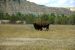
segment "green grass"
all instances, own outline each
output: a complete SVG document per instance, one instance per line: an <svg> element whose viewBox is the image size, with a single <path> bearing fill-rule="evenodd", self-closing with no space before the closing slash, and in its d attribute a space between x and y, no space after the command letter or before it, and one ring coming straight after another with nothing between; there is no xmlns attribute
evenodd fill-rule
<svg viewBox="0 0 75 50"><path fill-rule="evenodd" d="M0 38L11 38L9 37L13 38L11 37L15 38L13 37L21 38L19 37L24 38L44 38L52 40L55 40L51 42L52 41L38 41L32 44L28 45L26 45L16 46L16 49L15 46L4 46L0 46L0 50L75 50L75 39L74 41L75 37L75 25L50 25L49 30L50 31L38 31L34 29L33 25L19 25L5 24L6 25L1 24L0 27ZM64 41L59 41L62 40ZM40 45L37 45L38 44Z"/></svg>

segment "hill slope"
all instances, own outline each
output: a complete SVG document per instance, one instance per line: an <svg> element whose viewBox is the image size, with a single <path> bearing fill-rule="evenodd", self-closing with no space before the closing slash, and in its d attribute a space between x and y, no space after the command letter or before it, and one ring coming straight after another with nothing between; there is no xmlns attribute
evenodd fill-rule
<svg viewBox="0 0 75 50"><path fill-rule="evenodd" d="M42 5L38 5L34 3L24 0L3 0L1 1L0 2L0 12L3 12L11 14L19 12L24 13L22 14L29 13L39 14L48 13L46 14L51 13L65 14L71 14L71 13L70 9L62 8L51 7L47 7Z"/></svg>

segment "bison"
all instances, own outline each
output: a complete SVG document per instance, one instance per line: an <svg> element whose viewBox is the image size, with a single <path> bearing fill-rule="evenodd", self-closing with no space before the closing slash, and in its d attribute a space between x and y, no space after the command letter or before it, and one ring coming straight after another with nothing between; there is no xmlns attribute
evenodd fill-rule
<svg viewBox="0 0 75 50"><path fill-rule="evenodd" d="M46 29L48 32L49 28L49 22L47 21L43 21L37 20L39 21L35 21L33 24L35 29L38 30L43 30L45 27L45 31Z"/></svg>
<svg viewBox="0 0 75 50"><path fill-rule="evenodd" d="M37 30L42 30L42 26L36 23L34 23L34 28Z"/></svg>
<svg viewBox="0 0 75 50"><path fill-rule="evenodd" d="M47 32L49 29L49 24L42 24L44 25L40 24L42 25L35 23L34 24L34 28L37 30L43 30L43 28L46 28Z"/></svg>

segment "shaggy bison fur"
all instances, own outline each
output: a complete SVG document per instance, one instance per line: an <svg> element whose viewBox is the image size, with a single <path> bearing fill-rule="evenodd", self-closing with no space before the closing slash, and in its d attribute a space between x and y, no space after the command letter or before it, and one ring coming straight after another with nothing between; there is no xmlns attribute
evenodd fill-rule
<svg viewBox="0 0 75 50"><path fill-rule="evenodd" d="M35 23L33 24L35 29L38 30L43 30L43 28L46 28L47 32L49 29L49 23L45 24L39 24Z"/></svg>

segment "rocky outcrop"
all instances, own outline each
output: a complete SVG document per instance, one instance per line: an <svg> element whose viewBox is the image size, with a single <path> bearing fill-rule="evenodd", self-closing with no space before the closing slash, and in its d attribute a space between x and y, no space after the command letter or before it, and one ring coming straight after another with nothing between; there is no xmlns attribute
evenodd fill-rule
<svg viewBox="0 0 75 50"><path fill-rule="evenodd" d="M42 5L38 5L34 3L24 0L0 0L0 12L9 13L10 14L14 14L18 12L24 13L22 14L29 13L39 14L48 13L46 14L51 13L64 14L71 14L71 11L69 9L63 8L59 8L51 7L47 7Z"/></svg>

